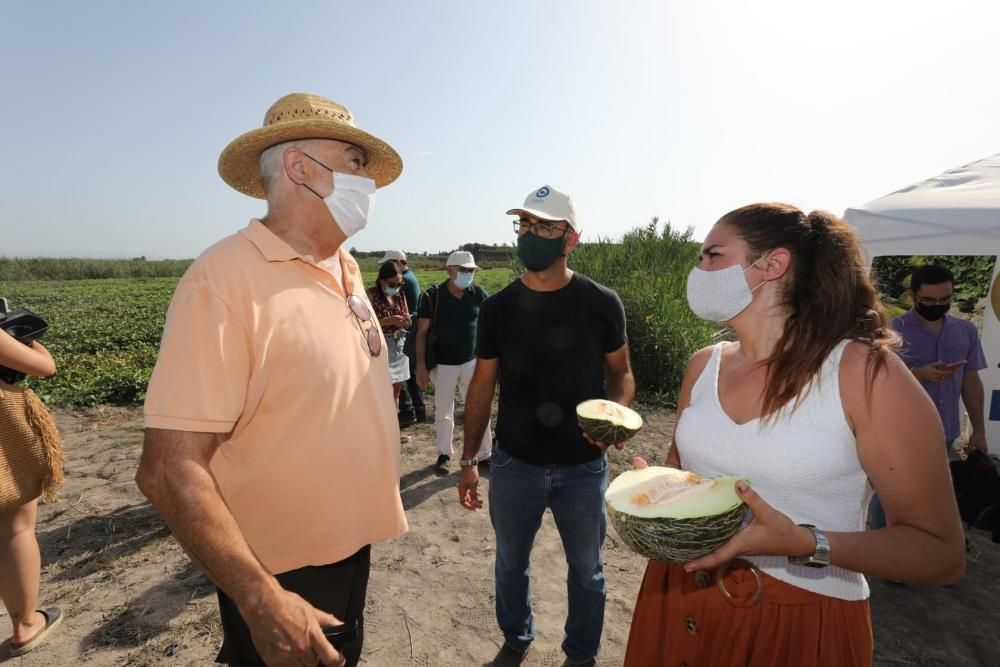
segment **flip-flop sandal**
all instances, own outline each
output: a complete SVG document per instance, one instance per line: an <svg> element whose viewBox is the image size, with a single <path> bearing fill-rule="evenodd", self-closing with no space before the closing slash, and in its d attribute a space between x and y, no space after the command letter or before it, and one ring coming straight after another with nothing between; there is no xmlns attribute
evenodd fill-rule
<svg viewBox="0 0 1000 667"><path fill-rule="evenodd" d="M61 609L53 607L54 608L37 609L46 619L46 625L34 635L31 639L24 643L17 645L11 642L11 648L10 655L13 657L21 656L31 651L41 645L45 641L52 630L62 623L63 615Z"/></svg>

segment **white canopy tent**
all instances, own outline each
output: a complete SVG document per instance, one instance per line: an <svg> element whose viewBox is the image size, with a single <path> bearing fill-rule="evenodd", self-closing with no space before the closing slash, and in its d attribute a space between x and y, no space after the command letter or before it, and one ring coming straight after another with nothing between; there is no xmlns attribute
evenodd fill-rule
<svg viewBox="0 0 1000 667"><path fill-rule="evenodd" d="M844 218L856 228L859 236L873 257L887 255L1000 255L1000 154L945 172L938 176L905 188L857 208L848 208ZM991 452L1000 453L1000 257L994 267L983 320L983 344L988 367L980 372L986 392L985 409L987 436Z"/></svg>

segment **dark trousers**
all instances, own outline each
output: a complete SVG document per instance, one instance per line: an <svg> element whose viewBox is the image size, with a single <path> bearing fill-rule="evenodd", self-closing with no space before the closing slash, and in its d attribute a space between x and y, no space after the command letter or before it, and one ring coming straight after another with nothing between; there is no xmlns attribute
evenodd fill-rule
<svg viewBox="0 0 1000 667"><path fill-rule="evenodd" d="M411 418L422 419L426 417L426 408L422 391L416 381L416 324L414 324L404 344L404 351L410 360L410 377L403 386L400 394L399 407L399 417L404 418Z"/></svg>
<svg viewBox="0 0 1000 667"><path fill-rule="evenodd" d="M411 371L411 376L402 387L400 395L399 412L399 416L403 418L413 417L419 419L424 419L426 416L426 406L424 402L423 393L416 381L415 371Z"/></svg>
<svg viewBox="0 0 1000 667"><path fill-rule="evenodd" d="M322 566L309 566L276 575L276 579L284 589L298 594L315 607L332 614L343 622L350 624L357 620L359 630L357 640L346 645L341 651L345 658L347 667L353 667L358 664L361 654L364 632L363 617L370 566L370 546L365 546L352 556L336 563ZM250 631L233 600L222 591L218 590L221 623L224 637L216 662L243 667L267 667L253 644Z"/></svg>

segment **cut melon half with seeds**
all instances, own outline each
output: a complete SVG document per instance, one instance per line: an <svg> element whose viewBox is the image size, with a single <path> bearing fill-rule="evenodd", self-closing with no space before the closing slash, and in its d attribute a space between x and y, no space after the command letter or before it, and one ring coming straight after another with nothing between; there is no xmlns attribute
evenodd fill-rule
<svg viewBox="0 0 1000 667"><path fill-rule="evenodd" d="M734 477L703 478L694 473L672 468L652 466L622 473L609 486L605 494L611 523L623 541L630 549L647 558L669 562L687 562L712 552L731 538L741 527L748 508L737 495L735 484L742 478Z"/></svg>
<svg viewBox="0 0 1000 667"><path fill-rule="evenodd" d="M643 422L642 417L635 411L612 401L601 399L592 399L579 404L576 409L579 424L582 431L594 440L611 445L620 444L633 436L641 429Z"/></svg>

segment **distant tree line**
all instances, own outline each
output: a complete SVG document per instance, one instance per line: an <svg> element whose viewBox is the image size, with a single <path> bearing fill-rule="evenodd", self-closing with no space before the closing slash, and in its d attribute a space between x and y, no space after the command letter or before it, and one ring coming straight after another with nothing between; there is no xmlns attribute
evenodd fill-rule
<svg viewBox="0 0 1000 667"><path fill-rule="evenodd" d="M513 245L476 243L465 243L455 249L471 252L477 264L483 268L505 268L510 267L514 257L515 249ZM394 248L404 252L407 256L409 266L414 269L438 269L443 268L451 251L423 252L412 252L402 248ZM377 266L378 260L385 255L386 250L362 251L351 247L350 252L358 261L364 270L374 270Z"/></svg>

